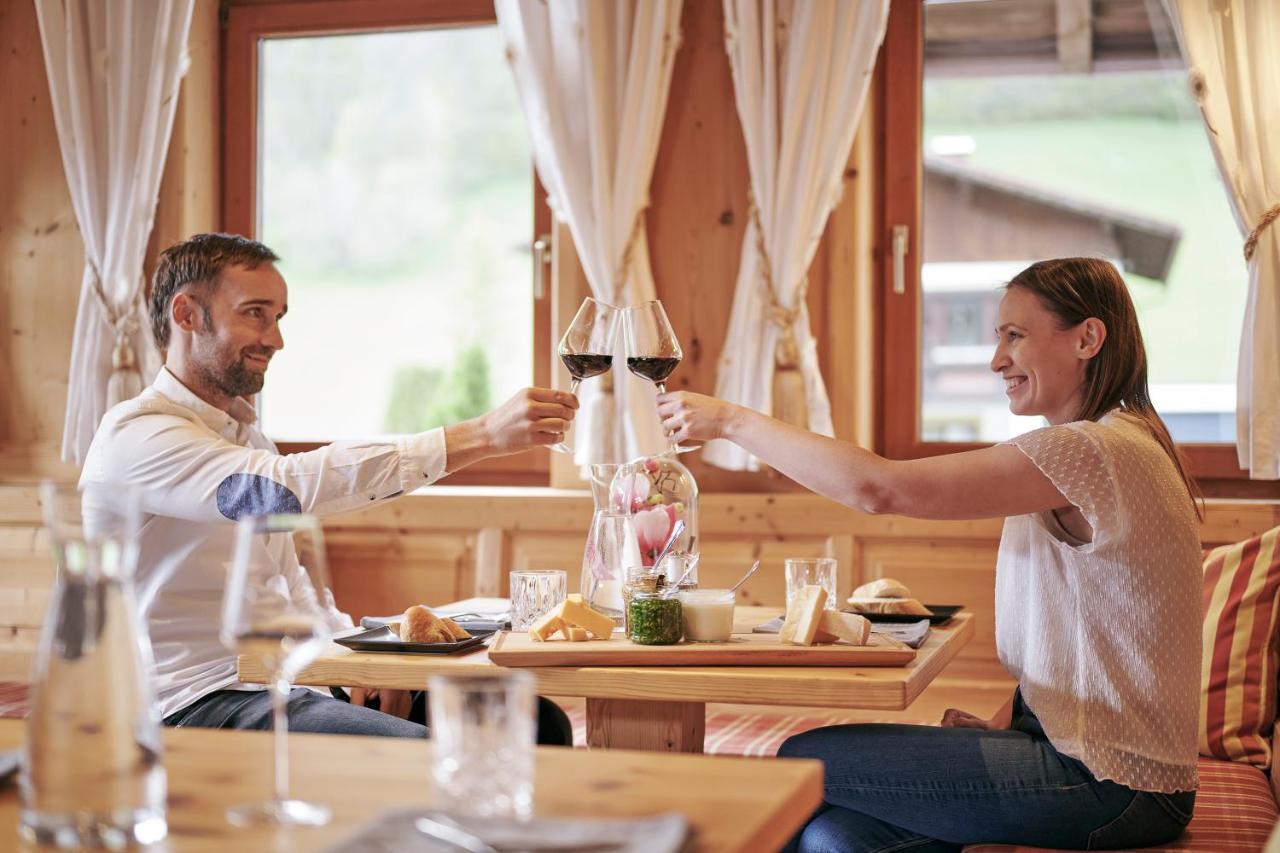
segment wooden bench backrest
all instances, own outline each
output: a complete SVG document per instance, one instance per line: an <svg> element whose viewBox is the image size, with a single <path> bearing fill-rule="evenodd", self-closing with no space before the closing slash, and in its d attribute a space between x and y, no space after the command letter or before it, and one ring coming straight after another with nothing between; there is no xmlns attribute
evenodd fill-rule
<svg viewBox="0 0 1280 853"><path fill-rule="evenodd" d="M356 616L397 612L413 602L437 603L477 595L505 595L508 570L532 568L565 568L575 589L591 507L590 498L573 493L486 494L440 487L364 511L327 520L328 549L338 603ZM979 621L976 636L957 664L974 672L997 671L992 624L995 556L1002 522L996 519L967 522L930 522L891 516L865 516L809 495L713 495L703 495L700 507L703 586L730 584L758 557L764 561L760 573L743 589L744 603L774 605L783 603L782 558L790 556L828 555L839 558L841 591L884 575L900 578L931 603L966 603ZM37 487L29 485L0 485L0 680L26 679L54 576L47 536L42 528ZM1280 505L1264 502L1216 501L1209 503L1201 537L1206 546L1238 541L1280 524Z"/></svg>

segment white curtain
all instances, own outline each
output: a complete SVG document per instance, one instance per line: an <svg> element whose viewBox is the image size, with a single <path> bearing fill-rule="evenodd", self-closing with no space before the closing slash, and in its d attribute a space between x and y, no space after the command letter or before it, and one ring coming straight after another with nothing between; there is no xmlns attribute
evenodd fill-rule
<svg viewBox="0 0 1280 853"><path fill-rule="evenodd" d="M80 464L102 416L109 407L138 393L159 367L143 304L142 264L151 229L182 76L188 64L186 47L194 0L35 0L56 126L66 179L85 249L85 263L72 348L62 449L62 458Z"/></svg>
<svg viewBox="0 0 1280 853"><path fill-rule="evenodd" d="M728 333L718 368L716 396L767 413L776 413L772 387L779 358L787 369L798 370L804 397L801 419L811 431L833 434L830 406L804 301L806 275L829 214L841 196L843 174L887 22L888 0L724 0L726 43L734 83L736 103L745 138L753 202L744 237ZM707 446L703 456L714 465L735 470L757 470L757 459L729 442L716 441Z"/></svg>
<svg viewBox="0 0 1280 853"><path fill-rule="evenodd" d="M1172 0L1169 5L1191 81L1242 238L1249 275L1249 289L1241 338L1237 382L1237 444L1239 463L1255 479L1280 479L1280 235L1273 221L1280 213L1280 21L1280 4L1272 0Z"/></svg>
<svg viewBox="0 0 1280 853"><path fill-rule="evenodd" d="M548 204L559 219L567 223L595 298L621 306L656 299L643 218L678 44L682 0L496 0L496 11L533 147L536 167L548 194ZM576 463L617 462L662 450L665 444L656 411L653 386L627 373L621 331L611 374L612 394L605 393L608 380L594 379L582 383L574 438Z"/></svg>

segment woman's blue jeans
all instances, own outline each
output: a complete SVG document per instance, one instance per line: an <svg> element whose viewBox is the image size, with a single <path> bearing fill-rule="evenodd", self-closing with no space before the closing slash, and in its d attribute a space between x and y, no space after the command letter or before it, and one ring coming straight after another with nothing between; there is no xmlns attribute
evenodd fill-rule
<svg viewBox="0 0 1280 853"><path fill-rule="evenodd" d="M1058 753L1018 694L1011 729L1005 730L878 724L843 725L816 729L790 738L780 747L779 757L818 758L825 763L824 803L786 849L851 853L951 853L970 843L1001 843L1088 850L1128 848L1164 843L1179 836L1190 819L1196 793L1163 794L1140 792L1110 781L1098 781L1080 761Z"/></svg>

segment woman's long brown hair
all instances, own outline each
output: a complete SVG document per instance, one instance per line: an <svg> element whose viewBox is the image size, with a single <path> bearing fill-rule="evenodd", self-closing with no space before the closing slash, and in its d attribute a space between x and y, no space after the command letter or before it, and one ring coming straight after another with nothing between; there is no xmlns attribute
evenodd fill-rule
<svg viewBox="0 0 1280 853"><path fill-rule="evenodd" d="M1101 350L1086 365L1084 393L1076 420L1096 421L1115 407L1141 420L1175 465L1198 515L1203 520L1202 493L1187 467L1165 424L1156 411L1149 396L1146 352L1135 309L1123 279L1112 264L1104 260L1088 258L1065 258L1036 262L1011 279L1006 287L1022 288L1036 295L1044 307L1055 315L1063 329L1075 326L1092 317L1101 321L1107 330Z"/></svg>

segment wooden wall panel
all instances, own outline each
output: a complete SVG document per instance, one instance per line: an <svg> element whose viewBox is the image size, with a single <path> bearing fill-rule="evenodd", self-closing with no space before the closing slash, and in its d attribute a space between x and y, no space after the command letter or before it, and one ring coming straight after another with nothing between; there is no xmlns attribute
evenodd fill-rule
<svg viewBox="0 0 1280 853"><path fill-rule="evenodd" d="M0 474L19 465L17 459L56 457L66 397L66 374L82 270L83 245L76 225L60 157L34 4L30 2L0 3L0 124L3 128L0 162Z"/></svg>
<svg viewBox="0 0 1280 853"><path fill-rule="evenodd" d="M414 532L408 536L382 531L357 531L337 529L327 531L326 539L335 597L339 604L357 620L366 615L385 615L402 611L412 603L438 604L472 595L475 536L467 531L439 532Z"/></svg>
<svg viewBox="0 0 1280 853"><path fill-rule="evenodd" d="M83 245L75 220L59 150L34 5L30 2L4 2L0 4L0 125L3 129L0 162L0 481L30 481L47 476L72 480L77 472L59 459L71 345L83 267ZM183 83L157 211L157 225L145 267L149 273L156 250L191 233L216 229L216 146L218 27L218 0L197 0L190 36L191 67Z"/></svg>

